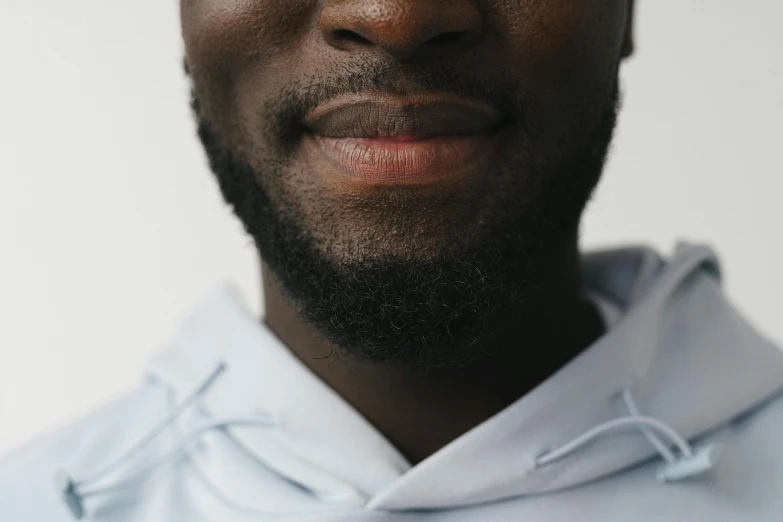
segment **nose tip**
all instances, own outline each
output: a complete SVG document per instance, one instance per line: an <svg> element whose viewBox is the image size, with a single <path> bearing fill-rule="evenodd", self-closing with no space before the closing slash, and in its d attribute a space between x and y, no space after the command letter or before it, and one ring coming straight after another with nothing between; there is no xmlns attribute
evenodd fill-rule
<svg viewBox="0 0 783 522"><path fill-rule="evenodd" d="M346 51L352 51L374 47L399 60L405 60L421 54L442 54L464 50L477 42L482 32L483 16L473 0L330 0L323 9L320 16L320 28L325 41L334 48Z"/></svg>

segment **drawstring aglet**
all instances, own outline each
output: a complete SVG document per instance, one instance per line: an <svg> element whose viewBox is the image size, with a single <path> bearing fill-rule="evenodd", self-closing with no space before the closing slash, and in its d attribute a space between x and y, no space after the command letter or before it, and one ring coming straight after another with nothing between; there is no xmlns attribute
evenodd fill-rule
<svg viewBox="0 0 783 522"><path fill-rule="evenodd" d="M723 451L721 444L712 444L707 446L696 448L691 456L682 456L675 461L666 464L658 471L657 478L660 482L674 482L699 476L711 470L716 466L722 455Z"/></svg>
<svg viewBox="0 0 783 522"><path fill-rule="evenodd" d="M59 472L56 477L56 484L58 489L61 493L64 501L73 516L77 520L81 520L84 516L84 509L82 499L77 490L76 484L72 478L64 472Z"/></svg>

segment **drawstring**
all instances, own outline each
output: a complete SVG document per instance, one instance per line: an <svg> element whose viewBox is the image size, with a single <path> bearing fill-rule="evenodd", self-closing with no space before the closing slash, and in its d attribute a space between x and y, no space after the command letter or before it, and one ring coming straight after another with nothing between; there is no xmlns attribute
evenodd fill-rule
<svg viewBox="0 0 783 522"><path fill-rule="evenodd" d="M629 428L640 429L647 439L666 462L657 475L658 480L662 482L676 481L700 475L714 468L721 455L721 446L714 444L699 448L693 448L686 439L670 426L655 418L641 415L628 388L622 391L623 399L631 415L602 423L556 449L544 453L535 460L536 467L544 466L567 456L605 434ZM678 449L680 455L675 455L669 448L673 445ZM667 446L658 436L664 435L670 442Z"/></svg>
<svg viewBox="0 0 783 522"><path fill-rule="evenodd" d="M84 491L85 488L119 468L151 443L173 423L209 389L226 368L225 363L220 363L214 371L193 391L189 394L140 440L119 457L97 472L90 476L77 481L65 473L58 473L57 484L65 502L75 519L80 520L84 517L84 498L105 494L116 490L145 476L170 461L174 462L187 452L188 446L199 439L206 432L231 425L269 427L275 425L275 420L270 416L237 416L211 419L193 429L182 437L170 452L125 480L108 487Z"/></svg>
<svg viewBox="0 0 783 522"><path fill-rule="evenodd" d="M676 461L676 457L673 453L647 425L640 426L643 433L648 440L655 448L662 457L667 463L672 463ZM623 399L628 410L634 416L641 416L629 389L625 388L622 392ZM684 447L686 447L690 450L686 440Z"/></svg>
<svg viewBox="0 0 783 522"><path fill-rule="evenodd" d="M90 490L85 488L118 469L150 444L173 423L209 389L227 367L221 362L214 371L193 391L189 394L141 439L124 453L93 475L77 481L64 472L57 475L57 484L65 502L75 519L80 520L85 516L84 500L89 497L110 493L151 473L169 461L176 461L186 453L189 446L209 431L230 426L244 426L271 427L277 424L272 415L252 415L215 418L202 423L184 435L170 452L130 477L111 486ZM605 434L629 428L640 429L666 463L658 472L658 479L663 482L676 481L704 474L716 465L721 455L721 445L715 444L695 449L673 428L660 420L640 414L629 389L622 390L622 396L630 415L605 422L589 430L567 443L536 458L535 465L541 467L566 457ZM671 451L670 446L676 446L678 455ZM661 440L660 436L667 437L669 444ZM262 512L244 509L258 514Z"/></svg>

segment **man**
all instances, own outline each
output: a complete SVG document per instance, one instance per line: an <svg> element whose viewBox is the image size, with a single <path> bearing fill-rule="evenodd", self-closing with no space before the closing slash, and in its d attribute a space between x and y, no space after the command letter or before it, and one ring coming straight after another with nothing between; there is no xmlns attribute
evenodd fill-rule
<svg viewBox="0 0 783 522"><path fill-rule="evenodd" d="M783 521L783 354L750 327L721 295L717 257L706 247L681 244L669 261L642 247L580 255L577 234L581 213L600 176L617 115L619 64L632 53L633 0L182 0L182 24L198 132L223 195L256 243L262 259L266 313L262 322L249 315L229 287L217 289L190 317L174 340L152 360L144 384L113 404L0 460L0 520L18 522L82 519L119 522L293 520L332 521Z"/></svg>

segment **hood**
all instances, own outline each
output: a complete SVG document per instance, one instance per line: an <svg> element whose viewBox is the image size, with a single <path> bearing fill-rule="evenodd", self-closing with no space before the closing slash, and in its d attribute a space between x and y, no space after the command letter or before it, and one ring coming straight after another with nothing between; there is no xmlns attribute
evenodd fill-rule
<svg viewBox="0 0 783 522"><path fill-rule="evenodd" d="M277 419L275 428L261 430L242 425L225 428L231 439L242 447L242 452L208 451L198 464L219 490L221 476L233 475L232 496L252 505L254 483L251 475L237 488L235 459L251 459L319 501L379 510L442 509L482 503L520 495L547 493L593 481L656 456L655 449L638 430L601 437L567 457L539 467L535 460L550 449L560 447L597 425L628 415L621 391L630 389L641 413L665 423L687 439L695 439L728 422L783 388L783 353L758 334L727 301L720 290L720 272L715 253L703 246L682 244L668 263L649 248L631 248L587 254L583 261L584 290L612 304L618 310L616 323L602 338L528 394L413 467L363 417L305 367L245 308L230 285L221 286L186 322L175 340L155 358L149 369L151 378L164 382L181 398L222 362L226 371L201 398L200 411L209 416L264 414Z"/></svg>

